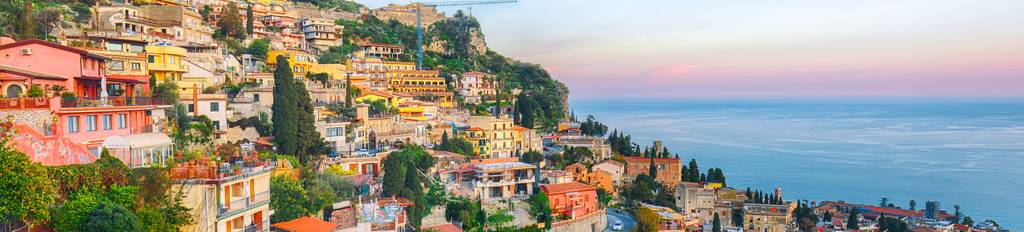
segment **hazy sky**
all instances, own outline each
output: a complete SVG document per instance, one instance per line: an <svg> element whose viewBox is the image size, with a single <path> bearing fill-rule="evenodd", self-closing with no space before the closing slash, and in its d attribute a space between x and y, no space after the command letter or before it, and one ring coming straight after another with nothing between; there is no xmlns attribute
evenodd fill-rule
<svg viewBox="0 0 1024 232"><path fill-rule="evenodd" d="M1024 97L1024 0L985 0L941 1L937 0L799 1L705 1L683 0L649 1L611 1L521 0L517 3L474 6L471 13L478 18L491 48L514 58L541 64L555 77L569 85L573 99L623 97L711 98L808 97ZM402 1L366 1L370 7ZM450 15L464 7L442 7Z"/></svg>

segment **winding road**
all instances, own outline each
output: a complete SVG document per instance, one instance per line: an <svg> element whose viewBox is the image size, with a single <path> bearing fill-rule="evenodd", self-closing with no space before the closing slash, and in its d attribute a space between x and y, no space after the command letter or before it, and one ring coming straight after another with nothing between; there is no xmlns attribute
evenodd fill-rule
<svg viewBox="0 0 1024 232"><path fill-rule="evenodd" d="M609 232L616 231L611 229L615 221L620 221L623 223L623 227L621 231L628 231L634 227L636 223L635 219L630 215L626 212L616 209L612 208L608 208L606 212L607 220L607 227L604 231Z"/></svg>

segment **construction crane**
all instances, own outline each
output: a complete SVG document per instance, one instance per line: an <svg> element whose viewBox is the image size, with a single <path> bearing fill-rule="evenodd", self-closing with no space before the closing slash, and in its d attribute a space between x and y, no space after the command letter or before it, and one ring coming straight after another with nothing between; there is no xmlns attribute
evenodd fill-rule
<svg viewBox="0 0 1024 232"><path fill-rule="evenodd" d="M494 4L511 3L517 2L517 0L454 0L450 1L422 2L410 4L408 8L413 10L416 14L417 20L417 70L423 70L423 49L422 38L423 30L421 10L420 8L424 6L434 7L443 6L459 6L482 5Z"/></svg>

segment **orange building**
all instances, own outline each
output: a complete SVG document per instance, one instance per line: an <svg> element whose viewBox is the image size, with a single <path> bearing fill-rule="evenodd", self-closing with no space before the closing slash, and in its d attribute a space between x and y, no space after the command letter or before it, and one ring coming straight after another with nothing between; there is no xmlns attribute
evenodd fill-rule
<svg viewBox="0 0 1024 232"><path fill-rule="evenodd" d="M617 194L617 190L615 187L613 179L612 174L606 171L600 170L596 170L598 171L590 172L586 177L586 181L590 184L599 188L603 189L608 192L613 194Z"/></svg>
<svg viewBox="0 0 1024 232"><path fill-rule="evenodd" d="M677 158L656 158L632 157L625 157L624 160L626 163L626 178L634 178L641 174L648 174L652 159L655 164L656 169L656 176L655 180L666 186L677 186L681 180L681 161Z"/></svg>
<svg viewBox="0 0 1024 232"><path fill-rule="evenodd" d="M552 212L552 216L556 218L562 215L566 215L570 219L588 216L591 214L600 212L598 208L597 195L596 188L589 185L577 182L568 182L568 183L541 185L541 190L547 195Z"/></svg>
<svg viewBox="0 0 1024 232"><path fill-rule="evenodd" d="M586 178L589 172L588 168L584 165L580 163L575 163L573 164L568 166L564 169L566 172L571 174L576 181L586 181Z"/></svg>

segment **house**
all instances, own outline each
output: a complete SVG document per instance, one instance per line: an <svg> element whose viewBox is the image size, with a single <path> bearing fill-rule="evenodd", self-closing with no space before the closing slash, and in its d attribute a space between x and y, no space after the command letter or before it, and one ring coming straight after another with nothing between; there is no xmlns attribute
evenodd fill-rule
<svg viewBox="0 0 1024 232"><path fill-rule="evenodd" d="M587 178L589 171L587 167L581 163L574 163L564 168L564 170L572 175L573 175L573 179L576 181L585 181Z"/></svg>
<svg viewBox="0 0 1024 232"><path fill-rule="evenodd" d="M400 45L385 44L379 43L364 43L357 45L359 49L368 56L383 59L397 59L402 55L404 51L404 47Z"/></svg>
<svg viewBox="0 0 1024 232"><path fill-rule="evenodd" d="M586 175L585 182L604 190L609 193L613 194L617 194L617 189L615 185L611 174L606 171L602 170L596 170Z"/></svg>
<svg viewBox="0 0 1024 232"><path fill-rule="evenodd" d="M622 177L625 171L625 167L623 163L618 161L608 159L610 160L605 160L592 166L592 169L594 172L599 171L603 171L607 172L611 175L614 185L621 185Z"/></svg>
<svg viewBox="0 0 1024 232"><path fill-rule="evenodd" d="M747 231L755 231L780 232L789 231L791 225L793 221L792 212L796 207L796 203L792 203L778 205L772 204L765 204L747 203L743 205L743 213L744 221L743 225Z"/></svg>
<svg viewBox="0 0 1024 232"><path fill-rule="evenodd" d="M533 194L535 179L534 175L536 166L520 162L504 162L502 163L487 163L475 165L474 169L475 175L472 187L476 196L485 201L500 199L507 199L516 196L528 196Z"/></svg>
<svg viewBox="0 0 1024 232"><path fill-rule="evenodd" d="M95 53L110 58L106 63L106 75L109 80L120 80L126 83L134 83L127 85L113 85L108 91L109 96L139 96L148 95L149 89L149 78L147 56L145 49L147 42L136 37L92 36L82 35L84 36L70 36L65 40L64 45L73 47Z"/></svg>
<svg viewBox="0 0 1024 232"><path fill-rule="evenodd" d="M228 118L227 99L226 94L201 94L195 95L192 93L189 93L180 95L180 102L186 106L186 111L193 116L205 116L211 120L212 124L211 130L216 132L225 130L228 126Z"/></svg>
<svg viewBox="0 0 1024 232"><path fill-rule="evenodd" d="M689 231L688 228L693 228L702 225L699 220L691 216L679 213L672 209L671 208L641 203L641 207L652 211L657 218L658 224L658 231L662 232L666 231L671 232L680 232Z"/></svg>
<svg viewBox="0 0 1024 232"><path fill-rule="evenodd" d="M482 147L480 154L485 158L502 158L515 157L515 153L513 123L510 117L503 116L471 116L468 121L468 125L472 128L466 132L480 133L483 135L476 134L467 138L471 142L477 142L474 147Z"/></svg>
<svg viewBox="0 0 1024 232"><path fill-rule="evenodd" d="M344 27L339 25L335 25L334 21L329 19L305 17L300 22L301 30L305 37L306 43L312 47L322 52L327 50L328 48L341 45L342 32Z"/></svg>
<svg viewBox="0 0 1024 232"><path fill-rule="evenodd" d="M542 139L540 135L535 131L529 128L517 125L513 125L513 140L514 144L513 145L515 150L524 153L530 151L537 151L539 152L543 150Z"/></svg>
<svg viewBox="0 0 1024 232"><path fill-rule="evenodd" d="M9 98L20 97L27 93L31 87L38 86L44 90L48 90L55 86L63 87L69 93L77 97L83 97L96 99L107 96L116 89L124 90L122 96L135 96L134 90L136 86L148 86L148 79L143 80L129 79L116 79L107 77L107 62L113 59L93 52L34 39L12 42L8 38L7 42L0 42L0 86L3 90L4 96Z"/></svg>
<svg viewBox="0 0 1024 232"><path fill-rule="evenodd" d="M188 231L228 231L245 230L266 231L270 226L270 179L276 163L272 161L260 161L255 155L239 157L229 157L225 160L235 160L231 163L226 162L222 163L210 160L204 157L192 161L180 163L169 170L169 178L175 182L175 190L183 192L186 207L190 208L193 222L182 229Z"/></svg>
<svg viewBox="0 0 1024 232"><path fill-rule="evenodd" d="M272 50L267 53L266 62L269 67L276 67L277 63L277 56L283 56L287 60L290 67L296 80L300 80L304 79L308 71L313 70L313 66L318 64L317 58L314 56L304 51L298 50L291 49L287 50Z"/></svg>
<svg viewBox="0 0 1024 232"><path fill-rule="evenodd" d="M655 164L656 172L655 180L666 186L677 186L681 180L681 161L677 158L656 158L634 157L623 157L626 165L625 172L625 176L629 178L634 178L639 175L643 174L645 175L649 174L649 170L652 162Z"/></svg>
<svg viewBox="0 0 1024 232"><path fill-rule="evenodd" d="M187 67L188 72L183 73L180 79L176 81L181 93L191 93L195 90L202 92L209 87L214 87L219 85L224 82L219 76L212 71L204 68L188 60L183 60Z"/></svg>
<svg viewBox="0 0 1024 232"><path fill-rule="evenodd" d="M569 182L567 183L542 185L541 189L548 198L551 207L552 217L557 218L563 215L570 219L588 216L591 214L601 212L598 207L597 193L595 187L585 184L577 182Z"/></svg>
<svg viewBox="0 0 1024 232"><path fill-rule="evenodd" d="M695 214L702 223L710 223L713 219L716 203L718 200L714 189L706 188L704 184L691 182L682 182L677 187L676 191L674 191L676 196L676 206L685 214Z"/></svg>
<svg viewBox="0 0 1024 232"><path fill-rule="evenodd" d="M458 83L458 90L465 102L474 104L479 103L483 100L493 98L495 95L496 91L495 91L494 76L490 74L479 72L467 72L462 74L462 78Z"/></svg>

